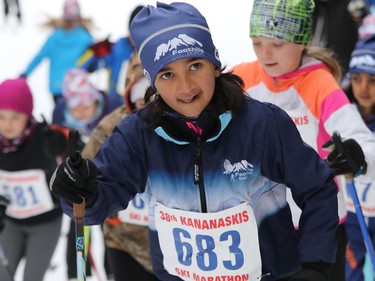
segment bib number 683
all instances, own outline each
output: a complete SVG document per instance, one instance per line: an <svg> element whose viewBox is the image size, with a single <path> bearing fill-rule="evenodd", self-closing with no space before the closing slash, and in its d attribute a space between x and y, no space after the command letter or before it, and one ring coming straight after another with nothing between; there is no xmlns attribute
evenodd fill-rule
<svg viewBox="0 0 375 281"><path fill-rule="evenodd" d="M222 262L223 267L229 270L236 270L242 267L244 263L244 256L242 251L239 247L241 241L239 233L233 230L224 232L220 235L217 242L211 235L201 235L199 234L192 238L188 231L180 228L174 228L173 233L178 260L183 266L190 266L195 258L198 267L203 271L210 271L214 270L218 267L218 263ZM220 260L220 256L229 257L231 258ZM222 255L216 255L219 250Z"/></svg>

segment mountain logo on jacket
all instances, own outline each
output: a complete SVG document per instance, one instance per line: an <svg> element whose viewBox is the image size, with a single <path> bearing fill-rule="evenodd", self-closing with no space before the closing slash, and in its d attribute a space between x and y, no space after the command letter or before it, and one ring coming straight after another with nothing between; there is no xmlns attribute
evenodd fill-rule
<svg viewBox="0 0 375 281"><path fill-rule="evenodd" d="M239 181L243 181L247 179L249 175L253 173L254 167L253 165L246 160L242 160L239 162L232 163L228 160L226 158L223 164L224 170L223 174L228 175L230 175L230 181L232 182Z"/></svg>
<svg viewBox="0 0 375 281"><path fill-rule="evenodd" d="M168 52L172 52L172 56L180 53L189 54L200 54L204 53L204 50L202 49L203 45L202 43L195 39L185 34L180 34L176 37L175 37L167 42L168 43L163 43L158 46L156 52L155 56L154 61L158 61L161 57L166 55Z"/></svg>

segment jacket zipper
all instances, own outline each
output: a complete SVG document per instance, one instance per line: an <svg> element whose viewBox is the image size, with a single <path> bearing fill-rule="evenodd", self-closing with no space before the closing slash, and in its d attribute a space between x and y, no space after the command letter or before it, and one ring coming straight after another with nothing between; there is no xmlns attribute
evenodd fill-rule
<svg viewBox="0 0 375 281"><path fill-rule="evenodd" d="M201 137L198 137L196 146L196 150L194 165L194 184L198 184L199 188L201 207L202 214L203 213L207 213L207 206L205 190L203 181L202 164L202 154L201 156L202 141Z"/></svg>

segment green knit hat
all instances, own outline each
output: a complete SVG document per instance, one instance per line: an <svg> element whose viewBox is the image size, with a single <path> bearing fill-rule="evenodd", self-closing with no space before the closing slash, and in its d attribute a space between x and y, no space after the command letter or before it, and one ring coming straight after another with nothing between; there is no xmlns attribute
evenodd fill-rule
<svg viewBox="0 0 375 281"><path fill-rule="evenodd" d="M278 39L297 44L304 45L308 44L312 33L312 16L315 6L314 0L254 0L252 12L250 20L250 37L255 36L263 36Z"/></svg>

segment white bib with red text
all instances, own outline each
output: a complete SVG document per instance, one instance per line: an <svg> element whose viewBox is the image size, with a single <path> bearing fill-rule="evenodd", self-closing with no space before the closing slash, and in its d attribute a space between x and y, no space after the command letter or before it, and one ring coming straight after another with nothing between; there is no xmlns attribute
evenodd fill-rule
<svg viewBox="0 0 375 281"><path fill-rule="evenodd" d="M133 200L129 202L128 207L124 210L119 212L118 215L119 219L123 222L133 224L147 226L148 224L148 207L138 194L133 198Z"/></svg>
<svg viewBox="0 0 375 281"><path fill-rule="evenodd" d="M52 199L46 180L44 171L39 169L35 169L33 170L28 170L11 172L0 170L0 194L8 198L11 202L6 210L6 214L10 217L18 219L23 219L38 215L52 210L54 206Z"/></svg>
<svg viewBox="0 0 375 281"><path fill-rule="evenodd" d="M258 238L257 225L252 208L246 202L232 208L215 213L200 213L171 209L159 203L155 207L155 221L160 245L164 258L163 262L166 270L171 274L177 276L183 280L198 280L202 281L215 280L244 280L257 281L261 275L261 261Z"/></svg>

